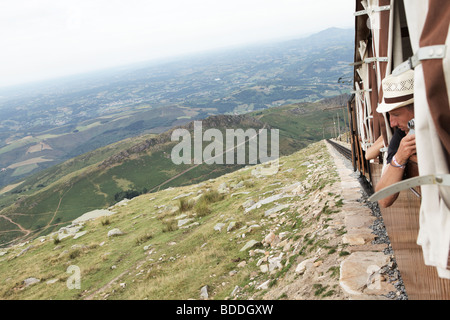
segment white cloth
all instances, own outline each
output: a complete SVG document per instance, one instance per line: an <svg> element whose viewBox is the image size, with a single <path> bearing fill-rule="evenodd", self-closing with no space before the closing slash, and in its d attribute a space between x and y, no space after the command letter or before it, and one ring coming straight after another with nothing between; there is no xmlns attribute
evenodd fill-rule
<svg viewBox="0 0 450 320"><path fill-rule="evenodd" d="M450 190L446 187L439 187L435 185L425 185L421 187L422 197L420 212L420 228L417 243L422 246L425 265L436 267L439 277L450 279L450 272L447 267L450 243L450 210L448 206L450 202ZM432 174L449 174L449 169L436 130L429 108L422 65L418 65L415 69L415 107L416 143L420 176ZM405 0L405 8L412 47L415 54L419 48L419 43L428 10L428 0ZM450 78L450 54L448 45L446 57L444 61L444 69L446 76L447 92L449 92ZM447 45L450 43L447 38Z"/></svg>

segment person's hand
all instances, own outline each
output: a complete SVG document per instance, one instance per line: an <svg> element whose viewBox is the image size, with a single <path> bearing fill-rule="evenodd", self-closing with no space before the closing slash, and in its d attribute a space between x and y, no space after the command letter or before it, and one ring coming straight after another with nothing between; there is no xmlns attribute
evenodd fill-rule
<svg viewBox="0 0 450 320"><path fill-rule="evenodd" d="M396 159L399 164L406 164L406 163L411 156L416 153L416 145L415 134L409 134L411 135L406 135L401 141L399 147L395 156Z"/></svg>

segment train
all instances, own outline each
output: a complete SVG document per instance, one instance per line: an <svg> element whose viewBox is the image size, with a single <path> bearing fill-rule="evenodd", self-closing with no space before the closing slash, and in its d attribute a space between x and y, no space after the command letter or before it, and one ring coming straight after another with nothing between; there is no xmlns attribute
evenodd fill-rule
<svg viewBox="0 0 450 320"><path fill-rule="evenodd" d="M353 90L347 104L350 127L350 140L353 167L371 186L374 192L368 200L380 203L382 199L393 194L399 195L392 205L379 207L409 299L416 300L450 300L450 99L450 0L355 0L355 40L353 70ZM415 150L406 163L398 163L393 159L389 160L389 145L393 145L397 130L402 130L406 133L415 133ZM395 125L396 109L389 111L385 107L390 104L399 103L401 99L413 109L413 118L407 129ZM390 166L404 171L400 180L379 190L382 179L386 179ZM395 96L392 90L403 90Z"/></svg>

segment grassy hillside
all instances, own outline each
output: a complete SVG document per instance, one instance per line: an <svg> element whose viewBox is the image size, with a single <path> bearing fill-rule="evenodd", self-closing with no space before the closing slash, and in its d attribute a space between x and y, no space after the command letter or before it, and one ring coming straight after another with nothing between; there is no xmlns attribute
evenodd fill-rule
<svg viewBox="0 0 450 320"><path fill-rule="evenodd" d="M280 159L280 170L273 176L260 176L263 165L249 167L197 184L167 189L137 197L127 202L122 202L109 209L111 215L74 224L53 234L4 250L0 250L0 299L203 299L207 295L208 299L262 299L285 276L296 276L301 282L301 273L295 270L299 262L314 257L316 271L322 275L296 294L305 299L342 299L342 292L338 285L339 265L346 252L340 239L346 230L334 220L342 205L341 195L332 193L332 186L337 179L336 169L322 141L298 152ZM120 231L118 235L110 236L113 230ZM276 299L290 299L285 294Z"/></svg>
<svg viewBox="0 0 450 320"><path fill-rule="evenodd" d="M16 240L24 241L29 238L47 234L60 228L84 213L99 208L106 208L123 199L176 186L181 186L208 180L243 167L243 165L175 165L170 158L171 151L177 142L170 142L171 130L157 136L143 136L123 141L80 156L32 176L11 190L0 195L0 215L8 218L0 218L0 244L7 245ZM212 128L226 129L239 128L245 130L249 128L257 129L263 127L280 129L280 155L287 155L305 147L312 142L320 140L326 132L329 138L329 132L324 131L324 123L330 122L335 112L325 109L335 106L336 102L299 104L279 107L240 116L212 116L203 121L203 129ZM191 122L186 128L192 131L193 127Z"/></svg>

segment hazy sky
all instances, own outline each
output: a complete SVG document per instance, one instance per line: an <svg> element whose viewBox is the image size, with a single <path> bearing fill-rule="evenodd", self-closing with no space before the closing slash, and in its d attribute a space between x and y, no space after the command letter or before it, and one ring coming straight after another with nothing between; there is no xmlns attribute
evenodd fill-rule
<svg viewBox="0 0 450 320"><path fill-rule="evenodd" d="M137 62L230 46L240 45L275 39L295 38L331 27L350 28L354 26L354 0L149 0L0 0L0 86L4 86Z"/></svg>

